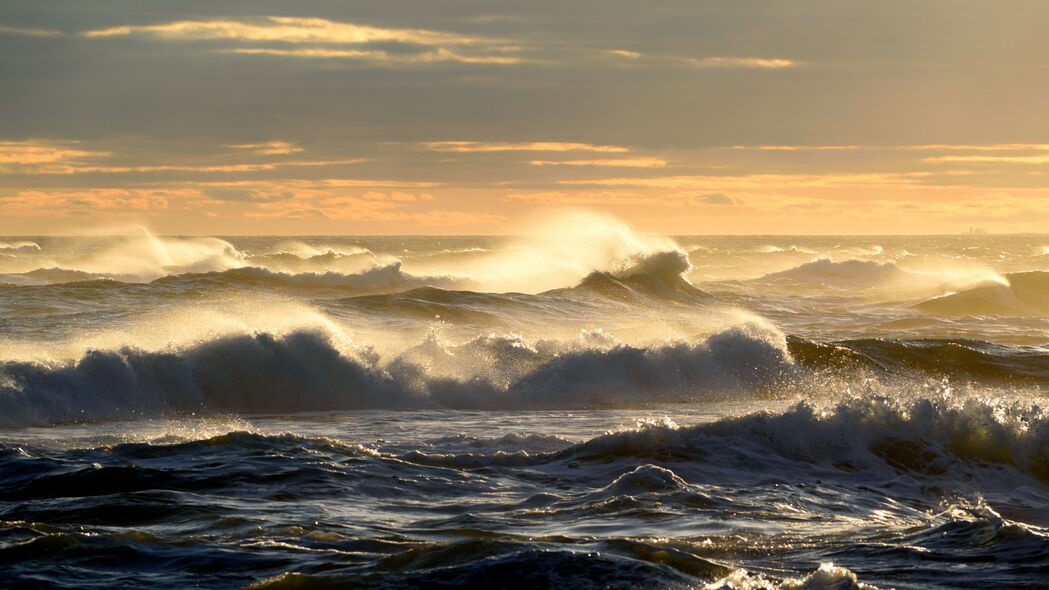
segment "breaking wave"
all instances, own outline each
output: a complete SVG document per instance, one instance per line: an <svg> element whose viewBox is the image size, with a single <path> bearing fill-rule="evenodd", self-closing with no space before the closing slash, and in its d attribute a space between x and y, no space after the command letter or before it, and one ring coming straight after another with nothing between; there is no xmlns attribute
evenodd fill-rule
<svg viewBox="0 0 1049 590"><path fill-rule="evenodd" d="M685 252L673 250L641 255L634 255L621 262L618 268L608 271L593 271L576 286L568 289L558 289L546 292L547 295L568 296L580 293L591 293L618 300L635 300L640 296L647 296L672 299L683 297L707 296L684 277L693 269Z"/></svg>
<svg viewBox="0 0 1049 590"><path fill-rule="evenodd" d="M610 433L559 452L558 459L594 460L621 457L660 456L730 465L741 452L753 457L776 457L807 464L816 464L843 473L888 469L927 476L944 475L947 479L981 464L1011 466L1044 482L1049 482L1049 415L1039 405L1021 401L1008 402L969 398L956 399L949 394L906 400L886 396L870 395L849 398L826 410L804 401L781 413L762 412L692 427L681 427L665 422L649 422L634 430ZM758 462L752 473L761 477L767 474L768 463ZM732 471L748 471L746 465L737 465Z"/></svg>
<svg viewBox="0 0 1049 590"><path fill-rule="evenodd" d="M724 397L745 389L751 395L795 370L781 335L759 326L739 326L713 335L697 343L675 342L646 348L582 339L578 343L526 342L517 337L485 336L458 346L442 346L433 338L391 359L383 360L368 347L341 351L325 333L301 330L284 335L257 334L220 337L180 350L153 352L130 348L90 351L74 363L8 362L0 364L0 424L19 425L205 413L242 412L289 412L368 408L428 407L493 409L506 408L573 408L646 405L655 402Z"/></svg>
<svg viewBox="0 0 1049 590"><path fill-rule="evenodd" d="M795 254L816 254L816 251L795 245L791 245L787 247L783 247L772 245L767 245L756 249L755 252L763 254L780 254L784 253Z"/></svg>
<svg viewBox="0 0 1049 590"><path fill-rule="evenodd" d="M917 305L917 309L930 314L950 316L974 316L989 315L1012 316L1042 316L1049 315L1049 272L1040 271L1005 274L1006 284L992 283L929 300Z"/></svg>

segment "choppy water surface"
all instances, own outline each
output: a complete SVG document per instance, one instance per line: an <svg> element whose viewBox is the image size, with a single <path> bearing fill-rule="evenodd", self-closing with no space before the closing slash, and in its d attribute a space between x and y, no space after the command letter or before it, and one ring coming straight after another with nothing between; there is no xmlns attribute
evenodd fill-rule
<svg viewBox="0 0 1049 590"><path fill-rule="evenodd" d="M5 587L525 587L810 588L1045 587L1049 578L1049 427L1045 394L1049 378L1049 238L1038 236L872 237L658 237L638 235L610 219L573 219L524 238L163 238L147 234L76 238L0 238L0 586Z"/></svg>

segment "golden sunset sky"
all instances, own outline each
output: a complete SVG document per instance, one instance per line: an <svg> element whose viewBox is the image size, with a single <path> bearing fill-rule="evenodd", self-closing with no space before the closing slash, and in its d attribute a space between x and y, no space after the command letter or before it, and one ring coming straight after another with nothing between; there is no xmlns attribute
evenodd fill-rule
<svg viewBox="0 0 1049 590"><path fill-rule="evenodd" d="M975 226L994 232L1049 231L1049 3L1044 0L637 0L171 1L155 0L4 0L0 7L0 234L85 233L142 224L168 234L512 234L519 219L554 208L579 207L608 211L647 231L666 233L955 233Z"/></svg>

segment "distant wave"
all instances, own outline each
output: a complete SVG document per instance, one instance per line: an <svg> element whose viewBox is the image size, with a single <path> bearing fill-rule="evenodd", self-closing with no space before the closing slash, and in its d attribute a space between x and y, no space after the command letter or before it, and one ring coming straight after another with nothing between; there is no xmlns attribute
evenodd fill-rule
<svg viewBox="0 0 1049 590"><path fill-rule="evenodd" d="M47 285L99 280L106 277L93 273L61 268L40 268L28 272L20 273L0 274L0 283L19 285Z"/></svg>
<svg viewBox="0 0 1049 590"><path fill-rule="evenodd" d="M149 284L162 287L176 287L200 289L213 288L241 288L297 290L312 293L320 291L346 295L372 293L389 293L429 286L445 288L465 288L476 286L468 280L444 276L418 276L403 272L399 260L385 264L368 266L356 272L344 273L331 271L294 273L249 266L209 272L176 274L155 279ZM45 268L24 273L0 274L0 283L19 285L58 285L106 279L110 282L126 282L118 279L126 278L62 268Z"/></svg>
<svg viewBox="0 0 1049 590"><path fill-rule="evenodd" d="M0 241L0 251L10 252L13 251L32 252L41 250L40 246L35 242L29 241L22 241L6 242Z"/></svg>
<svg viewBox="0 0 1049 590"><path fill-rule="evenodd" d="M826 258L820 258L791 269L766 275L760 280L786 280L795 282L828 284L852 286L871 286L894 283L900 283L915 279L918 275L903 270L892 263L883 263L861 260L849 260L836 262Z"/></svg>
<svg viewBox="0 0 1049 590"><path fill-rule="evenodd" d="M394 292L426 286L434 286L447 288L466 287L472 285L467 281L451 277L431 277L410 275L402 270L400 260L383 265L378 265L354 273L320 272L288 273L253 267L236 268L219 272L182 274L158 279L155 283L167 285L180 285L269 288L293 288L311 290L331 290L350 293Z"/></svg>
<svg viewBox="0 0 1049 590"><path fill-rule="evenodd" d="M873 257L882 255L885 249L881 246L876 244L868 247L861 246L849 247L837 247L835 250L840 253L849 256Z"/></svg>
<svg viewBox="0 0 1049 590"><path fill-rule="evenodd" d="M483 337L457 347L445 347L431 340L385 363L366 350L360 354L338 350L322 332L300 331L281 336L259 334L221 337L178 351L150 352L130 348L90 351L74 363L9 362L0 364L0 422L6 426L207 412L287 412L339 409L417 407L482 408L570 408L644 405L653 402L724 396L746 387L752 395L795 369L781 335L753 327L738 327L714 335L698 343L674 342L645 349L612 343L571 345L533 344L506 337Z"/></svg>
<svg viewBox="0 0 1049 590"><path fill-rule="evenodd" d="M389 311L423 305L427 301L443 308L448 317L458 315L458 307L483 301L494 305L500 303L508 305L538 303L534 298L561 298L565 300L599 298L638 303L641 299L688 299L707 298L707 294L692 285L685 277L691 267L684 252L669 251L628 257L613 271L593 271L574 287L559 288L536 295L485 293L478 290L484 285L466 277L417 275L406 272L398 259L379 263L370 260L358 260L352 265L360 268L352 272L312 271L293 272L253 266L244 266L217 271L174 274L154 279L150 284L166 288L205 289L248 288L263 290L290 290L312 295L360 295L405 293L398 301L362 300L357 303L376 309L384 306ZM19 285L51 285L104 279L120 281L127 278L64 268L46 268L28 272L0 275L0 283ZM413 294L410 290L425 289Z"/></svg>
<svg viewBox="0 0 1049 590"><path fill-rule="evenodd" d="M491 252L489 249L480 247L465 247L461 248L449 248L433 251L416 252L405 254L405 258L430 258L451 257L465 255L476 255L485 254Z"/></svg>
<svg viewBox="0 0 1049 590"><path fill-rule="evenodd" d="M265 252L258 253L248 252L248 256L293 256L302 260L328 255L343 256L350 256L362 254L372 254L367 248L350 244L333 245L329 243L321 244L311 244L297 240L281 241L275 247Z"/></svg>
<svg viewBox="0 0 1049 590"><path fill-rule="evenodd" d="M917 309L930 314L950 316L972 316L989 315L1012 316L1042 316L1049 315L1049 272L1040 271L1005 274L1007 285L995 283L981 286L929 300L917 305Z"/></svg>
<svg viewBox="0 0 1049 590"><path fill-rule="evenodd" d="M756 252L763 254L780 254L784 253L791 254L814 254L817 253L813 250L795 245L792 245L785 247L770 245L766 245L757 249Z"/></svg>
<svg viewBox="0 0 1049 590"><path fill-rule="evenodd" d="M357 247L347 247L322 249L310 247L306 245L285 244L285 246L292 247L293 251L278 250L271 253L246 255L245 262L250 266L260 267L269 270L287 272L350 272L359 270L363 267L376 265L380 259L368 249Z"/></svg>

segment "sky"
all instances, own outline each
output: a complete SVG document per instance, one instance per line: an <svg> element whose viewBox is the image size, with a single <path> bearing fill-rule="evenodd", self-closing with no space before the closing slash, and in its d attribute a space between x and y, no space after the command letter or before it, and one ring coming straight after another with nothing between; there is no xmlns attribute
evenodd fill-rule
<svg viewBox="0 0 1049 590"><path fill-rule="evenodd" d="M1049 232L1049 2L1042 0L318 0L4 0L0 5L0 234L80 234L143 225L167 234L514 234L522 219L569 207L607 211L646 231L671 234L738 234L957 233L975 227L994 232Z"/></svg>

